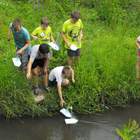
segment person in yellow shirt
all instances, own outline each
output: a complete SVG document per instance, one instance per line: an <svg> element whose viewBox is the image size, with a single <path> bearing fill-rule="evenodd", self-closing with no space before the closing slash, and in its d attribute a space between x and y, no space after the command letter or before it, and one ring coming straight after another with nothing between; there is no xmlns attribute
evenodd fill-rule
<svg viewBox="0 0 140 140"><path fill-rule="evenodd" d="M47 44L51 42L55 42L53 36L52 30L50 26L49 25L48 18L47 17L43 17L41 20L41 25L34 30L31 35L32 37L36 42L36 44Z"/></svg>
<svg viewBox="0 0 140 140"><path fill-rule="evenodd" d="M72 12L71 15L70 19L68 19L68 20L64 22L61 34L62 36L62 38L65 44L65 48L67 49L68 59L68 65L72 65L74 61L75 57L78 60L80 56L81 42L81 41L83 37L83 24L80 18L80 13L76 11L74 12Z"/></svg>

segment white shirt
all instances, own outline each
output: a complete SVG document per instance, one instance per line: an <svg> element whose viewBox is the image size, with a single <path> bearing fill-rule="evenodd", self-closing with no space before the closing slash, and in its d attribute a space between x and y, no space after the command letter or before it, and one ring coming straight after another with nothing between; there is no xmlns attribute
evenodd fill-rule
<svg viewBox="0 0 140 140"><path fill-rule="evenodd" d="M52 81L56 80L57 83L60 84L62 83L63 79L62 73L64 66L61 66L57 67L51 70L50 74L49 75L49 80Z"/></svg>
<svg viewBox="0 0 140 140"><path fill-rule="evenodd" d="M41 45L35 45L31 48L31 52L30 57L33 62L34 62L35 59L42 59L47 57L48 59L48 57L47 53L46 55L44 55L40 53L39 52L39 46ZM48 52L48 54L49 54L49 53Z"/></svg>

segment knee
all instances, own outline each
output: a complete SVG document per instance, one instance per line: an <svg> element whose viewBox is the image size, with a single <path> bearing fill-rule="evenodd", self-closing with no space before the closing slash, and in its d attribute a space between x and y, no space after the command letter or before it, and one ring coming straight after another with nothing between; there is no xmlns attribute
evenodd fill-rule
<svg viewBox="0 0 140 140"><path fill-rule="evenodd" d="M69 81L68 79L63 79L62 84L64 86L68 86L70 82Z"/></svg>

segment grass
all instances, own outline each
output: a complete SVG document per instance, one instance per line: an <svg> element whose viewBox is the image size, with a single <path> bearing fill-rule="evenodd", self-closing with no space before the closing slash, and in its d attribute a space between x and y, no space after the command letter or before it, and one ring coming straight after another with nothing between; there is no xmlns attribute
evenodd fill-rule
<svg viewBox="0 0 140 140"><path fill-rule="evenodd" d="M122 140L139 140L140 138L140 128L138 123L134 120L129 120L129 122L128 123L124 125L122 129L118 129L117 127L116 131L117 133L121 139Z"/></svg>
<svg viewBox="0 0 140 140"><path fill-rule="evenodd" d="M135 62L136 58L135 47L135 39L138 34L137 27L126 26L125 24L112 26L108 26L99 21L97 9L89 9L81 5L80 10L82 15L82 19L84 23L84 35L82 53L79 64L75 66L76 80L76 84L64 90L64 96L68 106L73 105L74 111L82 113L92 113L104 111L106 106L123 106L128 104L132 101L140 101L140 87L135 80ZM18 4L14 1L9 0L6 7L1 4L0 11L0 39L1 43L0 50L0 112L8 118L17 117L25 115L34 116L51 115L52 113L56 113L59 108L58 96L54 89L50 94L46 94L46 100L38 106L34 101L32 92L24 74L23 74L13 66L11 59L15 54L15 50L13 40L9 45L7 42L7 34L9 23L16 17L20 17L30 33L39 25L40 18L43 16L48 16L56 39L62 48L60 52L55 54L50 64L50 68L64 64L66 59L66 53L63 47L61 38L59 34L61 30L63 22L69 17L68 15L75 7L68 6L66 7L58 2L51 2L49 7L44 10L34 10L32 4L30 3L18 1Z"/></svg>

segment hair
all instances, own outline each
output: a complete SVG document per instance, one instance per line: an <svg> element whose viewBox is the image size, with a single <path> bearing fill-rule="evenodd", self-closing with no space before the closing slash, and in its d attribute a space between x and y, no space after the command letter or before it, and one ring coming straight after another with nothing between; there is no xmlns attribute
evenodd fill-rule
<svg viewBox="0 0 140 140"><path fill-rule="evenodd" d="M67 70L71 70L71 67L69 66L64 66L62 73L63 74L65 74L66 69Z"/></svg>
<svg viewBox="0 0 140 140"><path fill-rule="evenodd" d="M22 25L21 20L17 18L16 20L15 18L12 24L13 27L15 27L15 25L19 25L21 28Z"/></svg>
<svg viewBox="0 0 140 140"><path fill-rule="evenodd" d="M49 23L48 18L46 17L42 17L41 21L40 22L41 24L45 24L44 23L48 25Z"/></svg>
<svg viewBox="0 0 140 140"><path fill-rule="evenodd" d="M42 54L46 54L49 53L50 49L48 48L51 47L47 44L42 44L39 46L39 50Z"/></svg>
<svg viewBox="0 0 140 140"><path fill-rule="evenodd" d="M77 19L77 21L80 17L80 12L76 11L75 11L71 13L71 18Z"/></svg>

